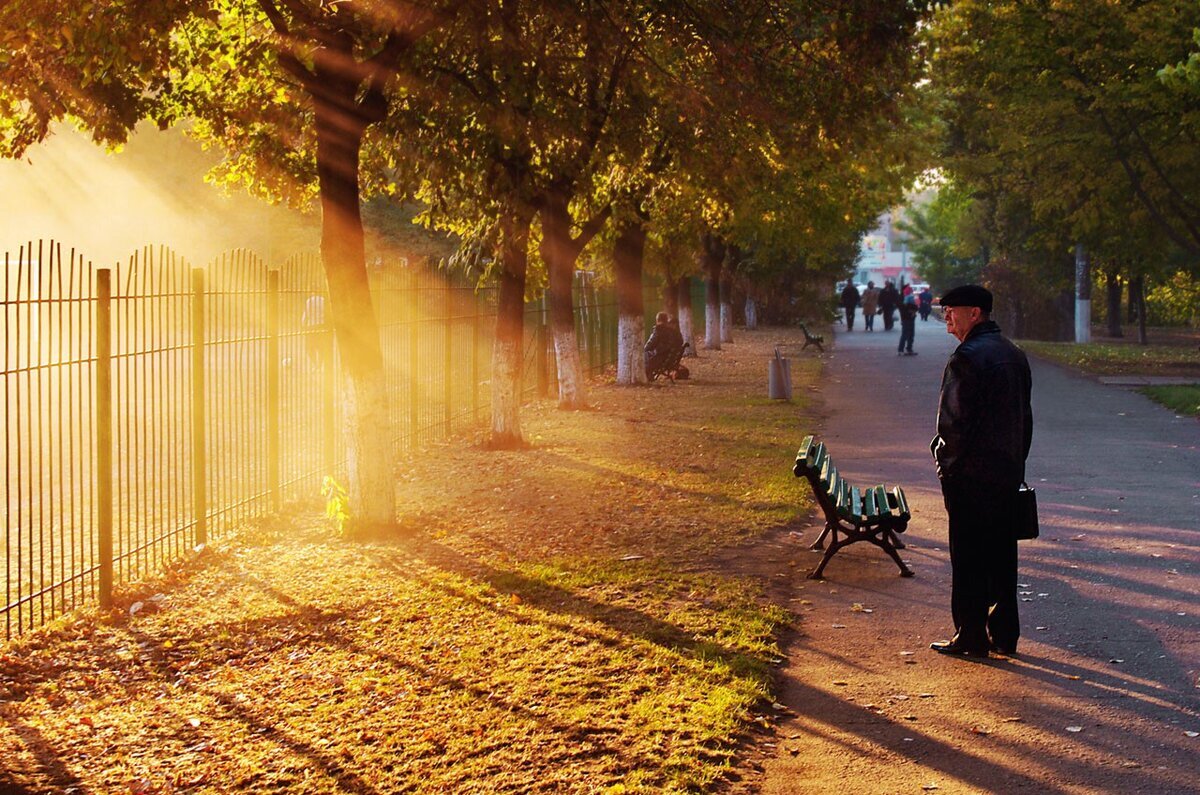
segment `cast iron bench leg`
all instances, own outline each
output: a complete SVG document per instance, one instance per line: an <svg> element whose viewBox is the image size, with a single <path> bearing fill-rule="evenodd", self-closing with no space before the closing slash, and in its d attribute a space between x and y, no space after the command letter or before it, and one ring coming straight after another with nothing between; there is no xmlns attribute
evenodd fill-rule
<svg viewBox="0 0 1200 795"><path fill-rule="evenodd" d="M833 528L831 524L827 523L822 532L814 543L810 547L811 550L819 550L824 549L824 542L826 538L831 532ZM833 539L836 543L836 534Z"/></svg>
<svg viewBox="0 0 1200 795"><path fill-rule="evenodd" d="M913 577L913 573L900 558L895 548L885 540L872 536L869 540L885 551L896 563L900 569L901 577ZM891 530L885 532L885 536L891 533Z"/></svg>

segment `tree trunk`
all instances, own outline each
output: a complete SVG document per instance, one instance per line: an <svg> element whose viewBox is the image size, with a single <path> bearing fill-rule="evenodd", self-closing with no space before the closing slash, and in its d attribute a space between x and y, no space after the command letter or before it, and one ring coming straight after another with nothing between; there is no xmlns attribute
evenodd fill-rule
<svg viewBox="0 0 1200 795"><path fill-rule="evenodd" d="M702 257L706 283L705 330L705 348L718 351L721 347L720 308L720 279L725 250L725 245L709 233L705 233L702 237Z"/></svg>
<svg viewBox="0 0 1200 795"><path fill-rule="evenodd" d="M676 293L678 301L678 318L681 334L687 347L684 355L688 357L694 357L698 356L695 346L695 336L693 324L693 313L691 283L691 276L681 276L676 284Z"/></svg>
<svg viewBox="0 0 1200 795"><path fill-rule="evenodd" d="M1106 312L1107 332L1108 336L1115 338L1123 337L1121 321L1121 285L1119 269L1112 266L1106 273Z"/></svg>
<svg viewBox="0 0 1200 795"><path fill-rule="evenodd" d="M734 321L733 317L732 292L732 281L726 271L720 280L720 330L722 343L733 343L732 329Z"/></svg>
<svg viewBox="0 0 1200 795"><path fill-rule="evenodd" d="M1090 255L1086 247L1082 244L1077 244L1075 250L1075 324L1074 342L1079 343L1089 343L1091 338L1091 272Z"/></svg>
<svg viewBox="0 0 1200 795"><path fill-rule="evenodd" d="M642 277L646 235L644 224L635 218L623 224L617 231L613 254L619 317L617 373L616 383L626 385L647 383L648 379L643 352L644 316Z"/></svg>
<svg viewBox="0 0 1200 795"><path fill-rule="evenodd" d="M533 214L526 211L509 210L501 219L500 261L496 329L493 352L492 397L492 425L489 446L498 449L512 449L523 445L520 423L524 327L524 299L528 257L528 237Z"/></svg>
<svg viewBox="0 0 1200 795"><path fill-rule="evenodd" d="M343 411L348 473L347 494L354 533L366 535L394 524L395 492L392 441L379 328L368 285L360 205L358 175L361 144L366 125L357 119L349 118L344 105L337 105L317 95L314 99L317 146L317 167L322 215L321 253L329 290L330 316L343 373Z"/></svg>
<svg viewBox="0 0 1200 795"><path fill-rule="evenodd" d="M1131 281L1131 299L1136 301L1137 324L1138 334L1137 340L1140 345L1148 344L1145 298L1145 275L1139 274Z"/></svg>
<svg viewBox="0 0 1200 795"><path fill-rule="evenodd" d="M757 315L757 307L754 299L748 295L745 301L745 313L746 321L745 326L747 330L755 330L758 328Z"/></svg>
<svg viewBox="0 0 1200 795"><path fill-rule="evenodd" d="M565 409L586 408L586 390L575 327L573 290L576 254L571 236L571 222L568 197L559 191L549 195L541 211L542 227L542 239L540 250L547 266L549 277L548 291L550 323L555 347L559 388L559 407Z"/></svg>
<svg viewBox="0 0 1200 795"><path fill-rule="evenodd" d="M668 276L664 282L661 296L664 309L670 315L678 321L679 315L679 297L678 288L675 280Z"/></svg>

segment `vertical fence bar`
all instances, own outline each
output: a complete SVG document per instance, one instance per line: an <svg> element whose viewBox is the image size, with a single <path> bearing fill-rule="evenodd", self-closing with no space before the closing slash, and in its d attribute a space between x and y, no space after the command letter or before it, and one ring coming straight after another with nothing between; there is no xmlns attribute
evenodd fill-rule
<svg viewBox="0 0 1200 795"><path fill-rule="evenodd" d="M418 281L418 276L415 268L410 274L410 296L407 304L409 308L409 366L408 370L409 382L409 449L415 449L418 440L419 407L420 399L418 378L419 356L419 317L420 307Z"/></svg>
<svg viewBox="0 0 1200 795"><path fill-rule="evenodd" d="M322 385L321 392L322 398L321 411L323 431L323 462L326 474L332 477L336 473L337 461L336 415L335 411L337 342L332 322L327 319L321 330L317 332L320 336L325 355L321 373Z"/></svg>
<svg viewBox="0 0 1200 795"><path fill-rule="evenodd" d="M271 495L272 510L279 511L282 506L281 451L281 408L280 369L281 365L280 348L280 271L271 269L267 274L267 372L266 376L267 472L267 487Z"/></svg>
<svg viewBox="0 0 1200 795"><path fill-rule="evenodd" d="M473 422L478 422L480 410L479 391L479 374L480 320L480 292L474 292L474 311L472 321L471 354L470 375L472 416Z"/></svg>
<svg viewBox="0 0 1200 795"><path fill-rule="evenodd" d="M99 569L99 598L101 606L106 609L112 607L113 571L113 475L112 454L113 444L112 421L111 338L111 269L97 269L96 342L96 459L97 558Z"/></svg>
<svg viewBox="0 0 1200 795"><path fill-rule="evenodd" d="M444 311L445 317L443 333L444 347L444 369L443 398L444 402L443 425L443 431L446 436L451 435L452 421L453 393L453 339L455 303L454 298L454 287L448 281L443 285L444 295Z"/></svg>
<svg viewBox="0 0 1200 795"><path fill-rule="evenodd" d="M535 338L534 342L537 379L537 392L539 397L546 398L549 393L548 352L548 340L546 320L546 298L543 296L536 312L537 324L535 330Z"/></svg>
<svg viewBox="0 0 1200 795"><path fill-rule="evenodd" d="M205 276L203 268L192 268L192 447L193 499L195 522L195 545L207 543L207 448L205 418Z"/></svg>

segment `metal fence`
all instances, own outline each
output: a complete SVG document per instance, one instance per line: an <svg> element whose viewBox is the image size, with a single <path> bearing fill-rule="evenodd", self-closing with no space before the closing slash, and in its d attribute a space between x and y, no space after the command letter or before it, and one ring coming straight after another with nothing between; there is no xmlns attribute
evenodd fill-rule
<svg viewBox="0 0 1200 795"><path fill-rule="evenodd" d="M316 495L322 476L345 471L337 393L339 357L324 318L325 278L317 256L298 256L273 269L249 251L230 252L204 268L194 268L169 248L145 248L113 268L96 268L77 252L53 242L36 242L7 255L0 290L4 413L4 627L8 639L89 601L109 602L114 585L141 579L206 540L294 500ZM380 326L395 445L400 451L460 431L487 417L496 291L457 283L438 270L398 263L370 273L373 300ZM616 359L616 309L614 296L582 274L576 287L577 331L584 367L595 373ZM544 303L526 305L525 393L547 395L556 385Z"/></svg>

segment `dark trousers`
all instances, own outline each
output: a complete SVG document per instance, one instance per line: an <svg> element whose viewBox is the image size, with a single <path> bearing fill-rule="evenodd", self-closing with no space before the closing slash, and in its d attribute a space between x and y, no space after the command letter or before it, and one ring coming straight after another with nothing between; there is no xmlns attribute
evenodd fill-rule
<svg viewBox="0 0 1200 795"><path fill-rule="evenodd" d="M898 351L903 352L906 350L911 353L915 334L915 316L905 316L902 312L901 321L901 334Z"/></svg>
<svg viewBox="0 0 1200 795"><path fill-rule="evenodd" d="M847 331L852 330L855 318L856 308L852 306L844 307Z"/></svg>
<svg viewBox="0 0 1200 795"><path fill-rule="evenodd" d="M953 487L943 483L943 494L949 518L949 541L952 570L951 610L958 637L964 644L976 647L986 645L989 639L998 646L1015 649L1020 634L1017 595L1018 562L1017 543L1012 525L1012 497L1017 487L999 490Z"/></svg>
<svg viewBox="0 0 1200 795"><path fill-rule="evenodd" d="M894 320L894 307L884 307L883 312L884 330L889 331L893 328Z"/></svg>

